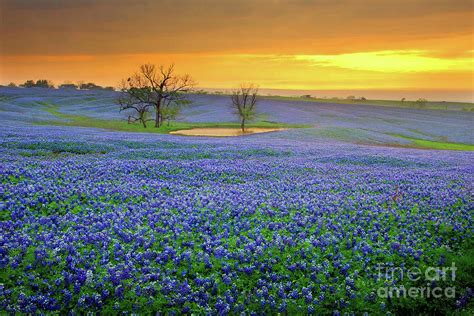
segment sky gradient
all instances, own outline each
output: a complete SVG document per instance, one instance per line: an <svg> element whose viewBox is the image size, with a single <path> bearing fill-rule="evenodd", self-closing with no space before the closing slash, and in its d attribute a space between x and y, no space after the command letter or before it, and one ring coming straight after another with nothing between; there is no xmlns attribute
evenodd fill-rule
<svg viewBox="0 0 474 316"><path fill-rule="evenodd" d="M174 62L178 71L191 74L201 87L218 88L232 88L243 82L253 82L264 88L320 90L395 90L463 92L472 102L473 80L473 41L474 13L473 2L469 0L401 0L395 1L373 0L324 0L266 1L262 0L218 1L84 0L68 1L48 0L38 1L16 0L0 0L0 83L22 82L28 79L47 78L58 84L68 80L73 82L81 80L116 86L121 79L129 75L142 63L168 64Z"/></svg>

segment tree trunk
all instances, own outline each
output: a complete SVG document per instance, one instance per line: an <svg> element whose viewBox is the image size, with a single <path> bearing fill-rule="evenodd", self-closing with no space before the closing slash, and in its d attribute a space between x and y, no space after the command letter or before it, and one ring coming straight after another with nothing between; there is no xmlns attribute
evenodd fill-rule
<svg viewBox="0 0 474 316"><path fill-rule="evenodd" d="M142 123L144 128L147 128L146 121L145 119L142 119Z"/></svg>
<svg viewBox="0 0 474 316"><path fill-rule="evenodd" d="M155 127L158 128L160 127L160 107L158 106L156 107L155 120Z"/></svg>
<svg viewBox="0 0 474 316"><path fill-rule="evenodd" d="M161 121L161 99L158 99L158 100L155 106L156 113L155 114L155 127L158 128L160 127Z"/></svg>
<svg viewBox="0 0 474 316"><path fill-rule="evenodd" d="M242 118L241 123L241 129L243 133L245 130L245 120L246 119Z"/></svg>

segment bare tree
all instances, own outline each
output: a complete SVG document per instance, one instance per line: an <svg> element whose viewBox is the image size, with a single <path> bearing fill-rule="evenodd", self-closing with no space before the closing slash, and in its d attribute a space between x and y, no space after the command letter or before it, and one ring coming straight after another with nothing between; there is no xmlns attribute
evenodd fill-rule
<svg viewBox="0 0 474 316"><path fill-rule="evenodd" d="M249 85L243 85L238 89L234 91L231 96L232 105L235 110L235 114L238 115L241 122L241 128L243 133L245 130L245 122L254 118L256 109L257 100L258 88L251 84Z"/></svg>
<svg viewBox="0 0 474 316"><path fill-rule="evenodd" d="M149 97L149 89L145 88L129 88L126 83L122 82L121 92L122 92L117 100L120 106L120 111L128 110L132 110L135 112L128 116L128 124L137 121L141 123L145 129L147 126L147 121L152 121L152 119L148 119L149 113L149 108L151 104Z"/></svg>
<svg viewBox="0 0 474 316"><path fill-rule="evenodd" d="M135 74L126 80L122 80L122 93L128 94L134 100L143 104L148 104L148 107L154 108L155 116L155 127L160 127L164 119L162 112L163 104L167 102L179 105L185 98L184 93L190 91L195 85L194 80L188 75L176 75L173 64L168 67L161 66L157 67L151 64L143 64ZM140 93L136 93L138 90Z"/></svg>

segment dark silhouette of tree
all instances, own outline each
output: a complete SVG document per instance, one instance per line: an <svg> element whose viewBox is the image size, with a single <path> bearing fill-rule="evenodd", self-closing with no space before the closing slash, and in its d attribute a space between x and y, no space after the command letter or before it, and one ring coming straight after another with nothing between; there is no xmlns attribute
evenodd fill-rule
<svg viewBox="0 0 474 316"><path fill-rule="evenodd" d="M77 88L81 90L100 90L115 91L114 87L108 86L107 87L103 87L92 82L89 82L87 83L83 81L78 81L76 85L73 85ZM72 85L74 84L66 83L69 85L69 84Z"/></svg>
<svg viewBox="0 0 474 316"><path fill-rule="evenodd" d="M104 88L100 86L95 84L95 83L90 82L88 83L81 83L79 86L80 89L83 90L101 90Z"/></svg>
<svg viewBox="0 0 474 316"><path fill-rule="evenodd" d="M58 88L61 89L77 89L78 87L78 86L72 83L66 83L59 85Z"/></svg>
<svg viewBox="0 0 474 316"><path fill-rule="evenodd" d="M35 87L35 82L32 80L27 80L26 82L20 85L21 86L26 88L30 88Z"/></svg>
<svg viewBox="0 0 474 316"><path fill-rule="evenodd" d="M54 86L52 82L45 79L41 79L36 81L35 87L46 88L54 88Z"/></svg>
<svg viewBox="0 0 474 316"><path fill-rule="evenodd" d="M147 128L147 122L153 120L148 118L149 114L149 109L151 105L149 98L148 100L149 92L147 88L129 88L126 92L122 92L118 98L118 102L120 106L120 111L128 110L132 110L134 113L128 116L128 122L129 124L136 121L140 122L144 128Z"/></svg>
<svg viewBox="0 0 474 316"><path fill-rule="evenodd" d="M17 87L17 86L14 82L10 82L8 85L8 87Z"/></svg>
<svg viewBox="0 0 474 316"><path fill-rule="evenodd" d="M42 88L54 88L54 84L50 81L45 79L41 79L36 81L32 80L28 80L20 86L22 87L29 88L37 87Z"/></svg>
<svg viewBox="0 0 474 316"><path fill-rule="evenodd" d="M147 104L147 107L154 107L155 117L155 127L160 127L164 119L162 109L165 102L173 103L178 106L187 98L184 93L190 91L195 85L194 80L188 75L179 75L175 74L174 65L167 67L161 66L157 67L151 64L145 64L140 67L138 72L137 72L126 80L122 80L121 88L122 94L128 94L134 101L134 103Z"/></svg>
<svg viewBox="0 0 474 316"><path fill-rule="evenodd" d="M251 83L250 85L243 85L238 89L234 91L231 96L232 105L235 111L235 114L238 115L241 122L241 129L243 133L245 130L245 125L246 121L253 119L255 115L257 100L258 88L254 87Z"/></svg>

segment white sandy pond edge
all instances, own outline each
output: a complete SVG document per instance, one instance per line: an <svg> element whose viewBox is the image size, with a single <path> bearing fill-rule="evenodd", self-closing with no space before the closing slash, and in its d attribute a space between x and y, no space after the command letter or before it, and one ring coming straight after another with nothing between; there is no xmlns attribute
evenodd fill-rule
<svg viewBox="0 0 474 316"><path fill-rule="evenodd" d="M240 128L219 128L196 128L179 130L170 132L170 134L176 135L191 136L197 136L220 137L231 137L263 133L287 130L287 128L262 128L258 127L250 128L245 129L245 132L242 132Z"/></svg>

